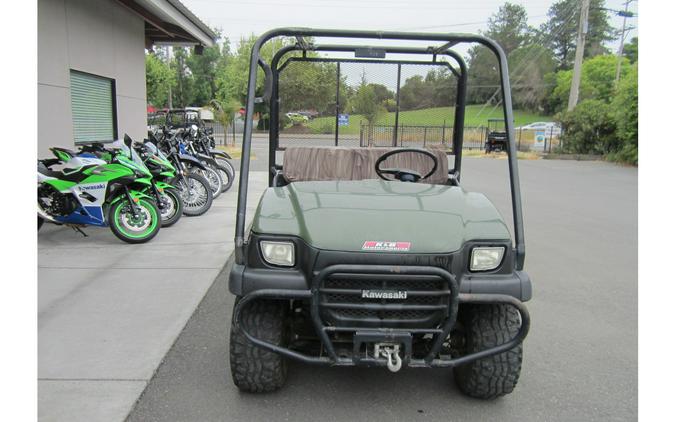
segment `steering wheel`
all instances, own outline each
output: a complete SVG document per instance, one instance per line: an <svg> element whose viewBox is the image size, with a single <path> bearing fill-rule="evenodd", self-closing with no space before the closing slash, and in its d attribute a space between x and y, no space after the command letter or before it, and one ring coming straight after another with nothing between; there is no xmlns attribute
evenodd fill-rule
<svg viewBox="0 0 675 422"><path fill-rule="evenodd" d="M436 156L428 151L423 149L413 148L402 148L390 151L379 157L375 164L375 170L377 174L381 179L389 181L398 180L405 182L417 182L421 180L425 180L435 172L438 166L438 160ZM420 173L410 169L388 168L380 168L380 164L385 160L391 156L406 152L410 152L425 155L431 158L434 164L432 169L423 177ZM384 175L392 175L395 179L390 179Z"/></svg>

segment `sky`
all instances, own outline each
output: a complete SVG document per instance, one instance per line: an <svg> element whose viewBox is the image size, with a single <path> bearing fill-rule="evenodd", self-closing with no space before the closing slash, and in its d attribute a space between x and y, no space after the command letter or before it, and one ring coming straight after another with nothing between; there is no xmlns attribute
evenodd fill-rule
<svg viewBox="0 0 675 422"><path fill-rule="evenodd" d="M424 32L464 32L475 33L486 28L488 18L503 4L504 0L300 0L180 0L210 27L220 29L223 35L229 38L233 46L237 45L239 39L252 33L258 35L270 29L287 26L322 28L415 31ZM536 27L546 21L546 13L555 0L512 0L512 3L522 4L528 12L529 24ZM624 0L606 0L605 7L612 9L623 9ZM617 28L621 28L622 18L611 14L611 24ZM636 13L638 8L636 0L628 7ZM615 52L618 47L618 41L609 45ZM637 27L637 18L629 19L630 24ZM636 28L628 35L628 39L638 34Z"/></svg>
<svg viewBox="0 0 675 422"><path fill-rule="evenodd" d="M180 0L204 22L212 28L220 30L230 41L234 51L241 37L246 37L252 33L258 35L276 27L298 26L315 28L385 30L427 32L452 32L475 33L486 29L488 19L506 0L283 0ZM394 73L380 69L373 65L361 65L361 67L345 67L344 74L349 84L358 85L362 72L368 81L380 83L392 88L396 85ZM547 20L547 11L555 0L511 0L511 2L523 5L528 13L528 22L531 26L538 27ZM623 10L624 0L605 0L605 8ZM425 75L430 67L404 70L403 80L414 74ZM610 13L612 26L621 28L622 18ZM456 46L455 51L465 56L470 45ZM619 44L617 40L608 46L616 53ZM330 40L336 44L354 43L349 40ZM629 10L637 12L637 0L629 6ZM637 28L627 35L627 40L637 35ZM637 17L627 23L637 27ZM367 45L379 45L377 41L369 40ZM398 57L405 59L417 59L413 57ZM339 58L339 52L331 55ZM431 43L417 45L426 47Z"/></svg>

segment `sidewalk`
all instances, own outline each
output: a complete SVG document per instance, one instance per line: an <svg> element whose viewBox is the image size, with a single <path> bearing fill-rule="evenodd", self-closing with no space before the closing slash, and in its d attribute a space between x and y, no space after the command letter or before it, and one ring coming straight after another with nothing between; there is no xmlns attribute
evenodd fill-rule
<svg viewBox="0 0 675 422"><path fill-rule="evenodd" d="M236 197L236 186L215 200L211 210L201 217L183 218L174 226L164 229L149 244L127 245L118 240L108 228L86 228L87 239L69 228L45 224L38 234L38 410L40 421L123 421L233 250ZM251 173L248 196L251 213L266 186L266 172Z"/></svg>

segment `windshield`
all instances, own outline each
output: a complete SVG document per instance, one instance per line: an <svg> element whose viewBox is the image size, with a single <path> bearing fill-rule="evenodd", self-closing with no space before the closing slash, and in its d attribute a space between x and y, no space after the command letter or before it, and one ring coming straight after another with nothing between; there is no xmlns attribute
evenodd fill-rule
<svg viewBox="0 0 675 422"><path fill-rule="evenodd" d="M168 161L168 157L154 144L151 142L147 142L143 145L148 153L156 155L160 158L164 160Z"/></svg>
<svg viewBox="0 0 675 422"><path fill-rule="evenodd" d="M131 149L125 144L122 141L118 140L112 143L112 147L117 150L117 157L132 161L135 168L145 173L149 173L149 171L141 158L138 154L133 148Z"/></svg>

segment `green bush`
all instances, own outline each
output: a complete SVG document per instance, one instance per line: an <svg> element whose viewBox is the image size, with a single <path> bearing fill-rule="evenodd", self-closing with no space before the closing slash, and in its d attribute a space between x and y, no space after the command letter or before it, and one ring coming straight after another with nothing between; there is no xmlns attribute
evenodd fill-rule
<svg viewBox="0 0 675 422"><path fill-rule="evenodd" d="M313 133L316 134L332 134L334 133L335 123L334 121L324 120L326 121L322 121L317 125L311 127Z"/></svg>
<svg viewBox="0 0 675 422"><path fill-rule="evenodd" d="M303 116L299 115L291 115L290 117L283 113L280 117L280 128L287 128L293 126L301 126L308 122Z"/></svg>
<svg viewBox="0 0 675 422"><path fill-rule="evenodd" d="M621 142L621 146L614 155L607 158L616 161L626 162L632 164L637 164L638 160L638 78L637 63L634 63L621 79L611 104L614 112L614 119L616 123L616 135Z"/></svg>
<svg viewBox="0 0 675 422"><path fill-rule="evenodd" d="M614 93L614 81L617 63L617 59L615 55L605 55L594 57L583 62L581 75L579 95L579 100L595 99L602 100L608 103L610 102ZM569 97L573 70L564 70L556 73L555 78L556 85L549 98L550 107L560 110L566 109ZM627 59L622 59L622 75L629 71L629 65Z"/></svg>
<svg viewBox="0 0 675 422"><path fill-rule="evenodd" d="M561 123L565 130L562 136L562 141L566 152L585 154L605 154L618 150L620 143L616 135L616 126L611 106L601 100L585 100L580 103L570 112L566 112L561 115Z"/></svg>

